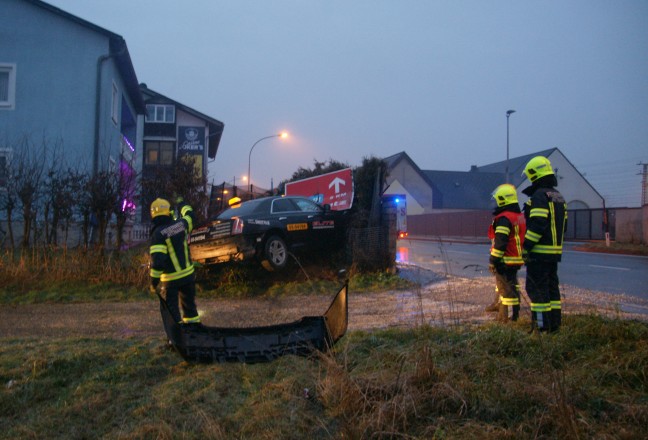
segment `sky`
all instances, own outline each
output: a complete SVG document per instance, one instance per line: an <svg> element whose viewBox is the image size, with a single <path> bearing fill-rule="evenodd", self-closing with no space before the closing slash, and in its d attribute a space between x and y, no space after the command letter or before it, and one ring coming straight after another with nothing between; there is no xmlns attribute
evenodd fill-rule
<svg viewBox="0 0 648 440"><path fill-rule="evenodd" d="M642 163L648 163L648 1L642 0L246 0L92 0L47 0L51 4L124 37L139 80L152 89L226 124L216 159L209 166L209 181L240 184L250 162L252 184L267 188L289 178L299 167L310 168L317 161L337 160L355 168L367 157L387 157L404 150L422 170L468 171L472 165L485 165L507 159L507 110L516 110L509 118L509 154L511 158L557 146L612 207L641 206ZM256 141L284 130L291 134L285 141L277 138Z"/></svg>

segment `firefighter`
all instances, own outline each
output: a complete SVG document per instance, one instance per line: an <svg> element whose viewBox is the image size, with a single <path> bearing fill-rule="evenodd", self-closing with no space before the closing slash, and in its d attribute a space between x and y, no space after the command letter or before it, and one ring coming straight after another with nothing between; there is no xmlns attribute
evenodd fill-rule
<svg viewBox="0 0 648 440"><path fill-rule="evenodd" d="M561 297L559 287L558 264L561 260L564 234L567 220L567 205L561 193L556 189L557 180L550 162L546 157L536 156L525 165L524 173L532 185L522 191L530 199L525 203L524 210L527 226L523 248L523 256L527 269L526 290L531 302L532 328L544 332L554 332L559 330L561 323Z"/></svg>
<svg viewBox="0 0 648 440"><path fill-rule="evenodd" d="M510 184L502 184L496 188L492 195L496 202L497 207L493 212L493 219L488 234L492 244L490 251L489 268L494 275L496 284L495 290L496 298L495 303L488 307L488 311L495 306L498 313L497 320L503 322L518 320L520 307L520 290L517 277L517 273L523 264L522 253L522 245L526 229L524 216L519 207L516 188ZM509 316L509 305L511 313Z"/></svg>
<svg viewBox="0 0 648 440"><path fill-rule="evenodd" d="M172 216L170 204L167 200L159 198L152 202L150 209L153 226L150 250L151 265L150 272L151 283L150 290L154 293L159 285L170 312L175 321L182 324L199 324L200 320L195 303L195 278L194 269L189 250L187 239L195 221L195 216L191 207L179 197L176 202L179 217L176 221ZM182 309L182 315L179 306L179 301Z"/></svg>

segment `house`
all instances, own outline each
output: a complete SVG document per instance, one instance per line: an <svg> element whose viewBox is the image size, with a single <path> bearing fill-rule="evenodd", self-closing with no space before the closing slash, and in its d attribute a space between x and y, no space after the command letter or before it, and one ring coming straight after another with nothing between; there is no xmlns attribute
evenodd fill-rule
<svg viewBox="0 0 648 440"><path fill-rule="evenodd" d="M488 210L492 209L491 197L492 191L499 185L507 181L506 171L507 161L481 166L472 166L470 171L449 171L421 170L404 151L384 159L388 170L386 194L406 194L408 199L408 215L471 210ZM540 155L547 157L551 162L559 182L558 187L568 203L569 209L594 209L603 208L603 198L571 163L557 147L510 159L508 163L508 181L518 189L520 201L524 201L527 197L520 192L530 184L523 174L525 165L531 158Z"/></svg>
<svg viewBox="0 0 648 440"><path fill-rule="evenodd" d="M146 105L146 114L143 118L143 133L141 153L137 155L136 165L138 170L142 170L142 175L147 175L159 168L170 167L183 157L189 157L194 161L197 176L207 176L207 161L215 159L224 129L224 124L217 120L148 88L145 84L141 84L140 89ZM148 210L144 209L139 213L138 218L145 222L149 220ZM141 200L141 206L148 206L152 200Z"/></svg>
<svg viewBox="0 0 648 440"><path fill-rule="evenodd" d="M129 218L128 235L136 228L148 235L148 210L140 207L151 202L139 199L136 189L136 178L159 167L173 166L180 157L189 156L193 159L199 175L206 176L208 161L215 159L224 127L223 123L159 93L138 82L126 42L121 36L39 0L1 0L0 11L3 21L0 39L0 190L6 187L10 165L25 151L45 157L52 163L54 153L59 167L90 175L105 171L118 172L122 182L128 181L121 211L129 211L136 205L135 219Z"/></svg>
<svg viewBox="0 0 648 440"><path fill-rule="evenodd" d="M120 161L128 161L136 145L137 134L137 117L145 113L144 103L125 39L120 36L39 0L3 0L1 5L3 34L0 41L0 153L9 161L17 144L23 142L60 148L67 164L92 173L111 167L116 170Z"/></svg>

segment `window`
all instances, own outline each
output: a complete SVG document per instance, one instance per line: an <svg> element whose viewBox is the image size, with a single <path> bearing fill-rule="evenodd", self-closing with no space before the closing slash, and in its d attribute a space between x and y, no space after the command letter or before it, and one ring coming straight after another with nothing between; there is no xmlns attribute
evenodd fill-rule
<svg viewBox="0 0 648 440"><path fill-rule="evenodd" d="M172 165L174 156L174 142L170 141L145 141L145 165Z"/></svg>
<svg viewBox="0 0 648 440"><path fill-rule="evenodd" d="M118 87L113 80L112 87L112 103L111 114L112 120L114 124L118 124L119 118L119 101L120 103Z"/></svg>
<svg viewBox="0 0 648 440"><path fill-rule="evenodd" d="M145 118L146 122L161 123L175 123L175 108L173 105L169 105L147 104L146 107L147 113Z"/></svg>
<svg viewBox="0 0 648 440"><path fill-rule="evenodd" d="M16 64L8 64L0 63L0 109L15 109L15 88Z"/></svg>

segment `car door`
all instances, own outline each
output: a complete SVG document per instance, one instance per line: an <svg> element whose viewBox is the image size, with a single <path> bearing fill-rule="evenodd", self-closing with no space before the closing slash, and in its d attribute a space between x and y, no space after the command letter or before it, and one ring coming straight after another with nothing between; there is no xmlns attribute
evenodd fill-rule
<svg viewBox="0 0 648 440"><path fill-rule="evenodd" d="M296 198L295 203L304 214L308 227L306 240L308 245L315 248L321 248L331 244L335 237L335 220L330 210L327 211L317 204L308 199Z"/></svg>
<svg viewBox="0 0 648 440"><path fill-rule="evenodd" d="M308 240L309 230L308 217L307 213L303 212L294 202L292 198L281 198L273 201L271 211L273 217L275 221L282 225L288 246L292 248L298 248L303 246Z"/></svg>

